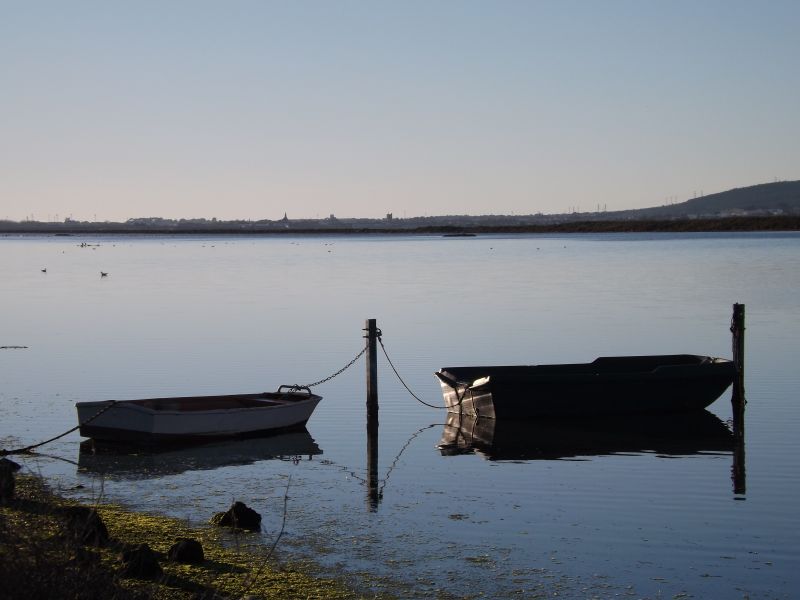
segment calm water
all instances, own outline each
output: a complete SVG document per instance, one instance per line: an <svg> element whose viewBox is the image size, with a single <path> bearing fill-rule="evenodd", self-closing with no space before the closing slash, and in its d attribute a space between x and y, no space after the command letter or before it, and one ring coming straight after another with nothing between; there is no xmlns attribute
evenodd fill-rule
<svg viewBox="0 0 800 600"><path fill-rule="evenodd" d="M23 458L27 470L42 473L71 494L84 498L103 497L140 509L202 522L237 498L264 514L264 539L269 543L280 526L284 490L289 486L288 529L280 545L282 561L308 555L328 571L370 575L368 585L403 590L400 595L426 597L605 597L791 598L800 586L798 433L800 414L797 358L800 347L800 235L720 235L281 238L277 239L74 237L0 238L0 345L28 348L0 350L0 447L18 447L58 434L75 425L75 401L271 390L282 384L315 382L343 366L361 349L364 320L376 317L389 354L410 387L428 403L442 403L433 371L444 365L584 362L603 355L691 353L730 357L730 306L737 301L747 305L747 365L746 492L734 493L731 449L706 439L684 446L623 439L614 447L535 457L540 438L520 441L517 454L494 456L491 449L449 456L437 450L447 415L417 403L400 385L382 357L379 363L381 503L371 507L365 491L364 361L315 390L325 397L308 425L308 435L227 444L157 456L111 457L81 455L76 432L45 447L41 456ZM731 419L729 392L710 407L715 424Z"/></svg>

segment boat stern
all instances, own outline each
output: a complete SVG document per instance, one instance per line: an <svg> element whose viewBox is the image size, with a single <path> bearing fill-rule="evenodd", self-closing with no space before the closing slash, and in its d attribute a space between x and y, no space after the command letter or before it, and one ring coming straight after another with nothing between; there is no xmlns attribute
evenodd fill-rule
<svg viewBox="0 0 800 600"><path fill-rule="evenodd" d="M478 417L495 418L494 404L491 389L491 378L487 376L469 381L459 381L447 368L439 369L435 374L440 383L447 412Z"/></svg>

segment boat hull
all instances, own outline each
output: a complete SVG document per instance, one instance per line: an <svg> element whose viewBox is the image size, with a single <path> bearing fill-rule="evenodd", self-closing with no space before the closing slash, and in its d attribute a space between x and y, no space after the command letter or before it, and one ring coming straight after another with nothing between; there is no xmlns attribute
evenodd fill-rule
<svg viewBox="0 0 800 600"><path fill-rule="evenodd" d="M666 356L602 357L591 363L565 365L472 367L448 367L437 372L448 412L491 418L585 417L690 412L705 409L729 387L735 377L735 367L729 360L693 355L664 355Z"/></svg>
<svg viewBox="0 0 800 600"><path fill-rule="evenodd" d="M180 443L242 437L254 437L303 428L321 399L317 395L292 392L215 396L160 398L141 400L82 402L76 404L81 436L105 441L144 443Z"/></svg>

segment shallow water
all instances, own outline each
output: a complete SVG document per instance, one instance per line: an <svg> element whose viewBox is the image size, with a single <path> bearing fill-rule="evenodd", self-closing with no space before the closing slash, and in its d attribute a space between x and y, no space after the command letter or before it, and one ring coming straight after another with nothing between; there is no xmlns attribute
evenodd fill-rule
<svg viewBox="0 0 800 600"><path fill-rule="evenodd" d="M0 351L0 446L15 447L44 440L75 425L75 401L271 390L285 383L311 383L339 369L361 349L364 319L376 317L388 352L409 387L428 403L442 404L434 371L444 365L582 362L604 355L691 353L730 357L730 305L747 304L746 363L746 492L734 493L731 449L708 441L678 447L622 439L618 445L536 455L546 431L510 456L484 448L450 456L436 448L445 432L446 415L414 401L379 356L381 502L368 503L365 486L365 398L363 361L315 390L325 397L308 424L308 436L220 444L194 451L122 458L81 454L77 432L45 446L40 456L23 458L26 468L43 473L74 496L120 500L133 507L202 522L236 498L265 515L264 538L268 543L279 529L287 483L290 495L287 532L280 545L282 559L309 555L330 572L370 573L369 584L380 589L384 577L407 596L503 597L558 593L562 597L711 597L790 598L800 583L796 499L800 490L796 434L800 418L796 357L800 344L800 236L794 234L419 237L50 237L0 238L0 305L4 317L0 346L28 346ZM709 408L717 424L731 419L729 391Z"/></svg>

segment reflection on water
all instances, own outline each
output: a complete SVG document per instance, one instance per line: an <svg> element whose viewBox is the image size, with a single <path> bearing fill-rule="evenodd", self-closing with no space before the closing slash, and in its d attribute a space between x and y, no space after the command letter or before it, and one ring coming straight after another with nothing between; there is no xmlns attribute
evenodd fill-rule
<svg viewBox="0 0 800 600"><path fill-rule="evenodd" d="M141 449L105 444L90 440L81 443L78 464L78 473L106 476L117 479L147 479L179 474L188 471L211 470L228 466L253 464L260 461L274 459L295 461L311 460L313 456L323 453L306 429L273 436L221 442L197 446Z"/></svg>
<svg viewBox="0 0 800 600"><path fill-rule="evenodd" d="M707 411L688 414L623 417L596 419L550 419L535 421L517 421L488 419L452 413L448 415L439 446L442 455L477 453L490 460L515 460L560 459L612 454L649 452L667 456L681 456L713 452L731 452L734 448L734 439L731 431L719 418Z"/></svg>
<svg viewBox="0 0 800 600"><path fill-rule="evenodd" d="M380 407L379 508L373 512L365 508L364 369L360 364L320 387L324 398L308 426L325 455L298 463L270 458L296 456L293 450L235 451L267 440L219 444L190 452L212 455L183 457L183 451L131 457L80 456L81 468L36 455L19 457L27 470L43 474L80 499L96 501L96 490L87 484L94 473L107 473L103 496L136 509L195 520L219 510L221 499L263 500L264 514L281 521L281 494L292 475L291 516L284 552L318 561L334 575L363 572L399 580L420 597L610 597L787 598L800 586L797 497L800 493L797 444L800 415L796 361L800 331L800 233L774 235L485 236L464 241L402 236L272 238L106 238L90 253L65 238L0 239L0 280L10 293L0 294L4 323L0 345L27 345L27 350L0 352L0 446L15 448L40 442L75 425L75 402L120 397L138 398L270 389L279 382L312 382L340 368L363 344L363 319L376 317L392 357L410 389L437 405L442 397L431 373L442 364L551 364L588 361L597 356L684 353L730 356L730 303L744 302L748 309L747 499L730 496L730 441L679 445L669 436L632 443L619 432L590 447L599 434L573 434L578 443L557 439L544 448L545 434L526 427L520 444L501 443L496 431L483 443L470 439L472 456L443 457L437 449L443 425L408 436L442 416L410 398L379 356ZM78 460L78 433L47 444L44 452ZM729 402L717 401L710 410L725 423L733 416ZM591 456L590 460L535 460L546 452L560 458ZM480 290L462 294L464 282L480 282ZM736 473L744 472L744 452L737 454ZM499 460L516 452L533 460ZM96 274L102 269L113 274L102 281Z"/></svg>

